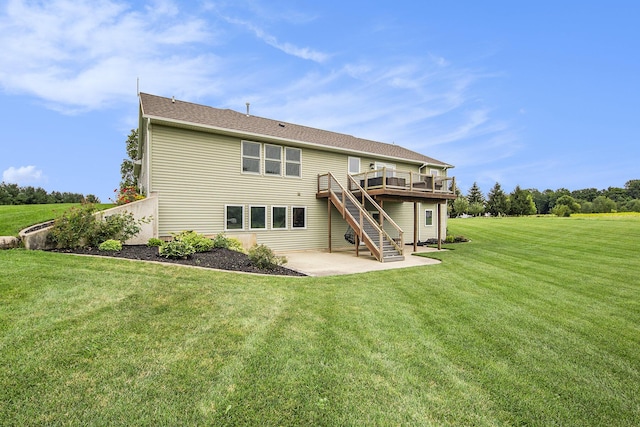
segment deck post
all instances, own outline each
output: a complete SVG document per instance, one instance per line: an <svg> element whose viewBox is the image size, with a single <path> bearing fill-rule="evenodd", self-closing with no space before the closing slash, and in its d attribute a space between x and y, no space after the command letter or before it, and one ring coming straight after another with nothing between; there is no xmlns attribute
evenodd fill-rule
<svg viewBox="0 0 640 427"><path fill-rule="evenodd" d="M332 253L332 243L331 238L332 234L331 221L331 201L330 196L328 199L327 197L328 205L327 203L328 223L328 247L329 253Z"/></svg>
<svg viewBox="0 0 640 427"><path fill-rule="evenodd" d="M414 236L413 237L413 249L414 253L417 252L418 232L418 206L417 202L414 201L413 205L414 205L414 216L413 220L414 224L413 231Z"/></svg>
<svg viewBox="0 0 640 427"><path fill-rule="evenodd" d="M437 205L437 228L438 228L437 232L438 246L438 250L441 250L441 240L442 242L441 235L441 206L442 206L439 202Z"/></svg>

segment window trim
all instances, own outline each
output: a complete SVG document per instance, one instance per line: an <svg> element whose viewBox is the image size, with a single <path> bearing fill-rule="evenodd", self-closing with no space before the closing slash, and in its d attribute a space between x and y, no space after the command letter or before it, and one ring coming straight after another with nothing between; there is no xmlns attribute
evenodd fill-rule
<svg viewBox="0 0 640 427"><path fill-rule="evenodd" d="M262 146L263 144L255 141L241 140L241 173L245 174L256 175L262 175L262 150L263 152ZM249 159L258 160L258 172L250 171L244 171L244 163L245 157ZM259 154L258 157L245 155L244 150L246 144L254 144L258 145Z"/></svg>
<svg viewBox="0 0 640 427"><path fill-rule="evenodd" d="M244 231L245 229L245 206L241 204L225 204L224 217L224 227L225 231L229 231L233 232L240 231ZM241 228L228 228L228 208L231 207L239 207L242 209L241 218Z"/></svg>
<svg viewBox="0 0 640 427"><path fill-rule="evenodd" d="M263 146L263 164L264 176L283 176L283 166L284 160L283 151L283 146L279 145L264 143ZM279 149L279 159L267 158L267 147L274 147ZM271 173L267 171L267 162L279 163L279 169L280 169L279 173Z"/></svg>
<svg viewBox="0 0 640 427"><path fill-rule="evenodd" d="M272 205L271 208L271 222L270 220L272 230L287 230L289 225L288 218L288 207L285 205ZM274 209L276 208L282 208L285 210L284 215L284 223L285 221L284 227L275 227L274 222Z"/></svg>
<svg viewBox="0 0 640 427"><path fill-rule="evenodd" d="M430 208L431 209L426 209L424 210L425 216L424 226L427 227L433 227L434 225L434 209ZM427 218L429 218L431 219L431 224L427 224ZM429 216L427 216L427 212L431 212L430 218Z"/></svg>
<svg viewBox="0 0 640 427"><path fill-rule="evenodd" d="M267 206L265 205L249 205L249 209L248 210L249 216L248 229L251 230L267 230L268 221L267 212ZM262 208L262 210L264 214L264 227L253 227L252 221L253 219L253 208Z"/></svg>
<svg viewBox="0 0 640 427"><path fill-rule="evenodd" d="M300 230L307 229L307 207L305 206L291 206L291 229L294 230ZM303 209L304 213L304 226L302 227L297 227L295 226L294 215L294 211L297 209Z"/></svg>
<svg viewBox="0 0 640 427"><path fill-rule="evenodd" d="M284 165L283 176L290 178L302 178L302 148L284 146L284 154L283 159ZM287 173L287 164L290 163L299 165L299 175L291 175ZM287 160L287 150L295 150L299 152L299 161L291 161Z"/></svg>

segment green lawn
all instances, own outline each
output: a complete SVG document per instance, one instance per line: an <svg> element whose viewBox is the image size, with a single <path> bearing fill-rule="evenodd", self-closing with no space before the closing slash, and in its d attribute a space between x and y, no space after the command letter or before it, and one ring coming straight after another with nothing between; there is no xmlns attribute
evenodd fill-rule
<svg viewBox="0 0 640 427"><path fill-rule="evenodd" d="M0 205L0 236L17 236L21 229L53 219L71 207L79 205L70 203L64 204L21 205ZM115 206L111 204L99 204L95 206L100 210Z"/></svg>
<svg viewBox="0 0 640 427"><path fill-rule="evenodd" d="M640 262L637 249L640 238L640 218L531 218L450 220L450 232L473 240L437 254L443 264L347 276L316 278L274 278L143 263L18 250L0 252L0 425L528 425L621 426L640 425Z"/></svg>

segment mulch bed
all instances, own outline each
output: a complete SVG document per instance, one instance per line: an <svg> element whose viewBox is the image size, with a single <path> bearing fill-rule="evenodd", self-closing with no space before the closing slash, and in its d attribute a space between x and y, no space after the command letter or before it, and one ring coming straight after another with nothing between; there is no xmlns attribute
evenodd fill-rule
<svg viewBox="0 0 640 427"><path fill-rule="evenodd" d="M145 245L128 245L123 247L121 251L101 251L96 248L85 248L58 250L52 250L56 252L112 257L186 265L208 268L259 274L293 276L305 276L305 274L280 266L276 266L272 269L260 269L251 262L246 254L221 248L215 248L208 252L196 253L185 259L170 259L159 256L157 247L149 247Z"/></svg>

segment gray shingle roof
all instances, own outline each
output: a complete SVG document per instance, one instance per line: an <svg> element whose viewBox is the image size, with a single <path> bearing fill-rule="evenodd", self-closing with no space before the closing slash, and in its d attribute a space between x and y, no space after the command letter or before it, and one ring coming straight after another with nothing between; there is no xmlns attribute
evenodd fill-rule
<svg viewBox="0 0 640 427"><path fill-rule="evenodd" d="M451 166L443 162L394 144L383 143L334 132L309 127L245 114L228 109L220 109L158 96L144 93L140 93L140 100L143 117L147 117L229 130L235 132L266 136L304 143L311 143L343 150L408 160L434 165Z"/></svg>

